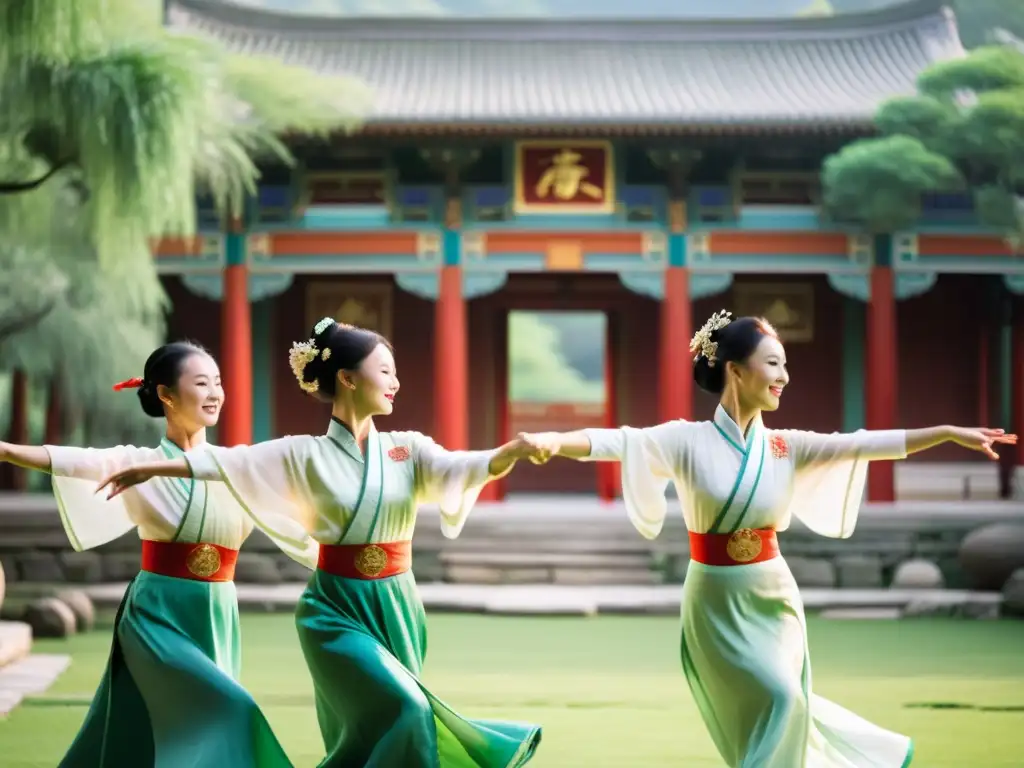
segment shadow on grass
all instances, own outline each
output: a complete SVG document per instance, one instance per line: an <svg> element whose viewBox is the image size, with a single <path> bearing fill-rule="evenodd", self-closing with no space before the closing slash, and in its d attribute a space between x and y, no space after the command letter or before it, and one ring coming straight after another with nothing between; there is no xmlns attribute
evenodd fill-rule
<svg viewBox="0 0 1024 768"><path fill-rule="evenodd" d="M904 708L917 709L950 710L966 710L984 712L1000 712L1004 713L1017 712L1024 712L1024 705L988 706L957 702L916 702L904 704Z"/></svg>

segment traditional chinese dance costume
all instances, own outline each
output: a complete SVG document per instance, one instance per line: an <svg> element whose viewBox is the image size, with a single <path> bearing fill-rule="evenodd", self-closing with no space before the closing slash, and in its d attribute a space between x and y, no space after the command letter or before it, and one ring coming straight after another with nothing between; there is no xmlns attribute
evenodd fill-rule
<svg viewBox="0 0 1024 768"><path fill-rule="evenodd" d="M74 549L80 551L106 543L137 527L142 541L142 569L129 585L117 615L110 660L82 727L61 764L61 768L183 768L187 766L290 768L291 764L252 697L237 681L241 664L238 607L233 577L238 550L254 526L223 485L189 479L155 478L108 501L96 494L96 483L111 473L134 464L182 457L182 450L165 438L157 449L122 446L103 450L47 446L60 517ZM289 555L312 568L317 556L315 546L291 547L283 545Z"/></svg>
<svg viewBox="0 0 1024 768"><path fill-rule="evenodd" d="M186 456L195 479L223 480L261 528L284 545L301 548L308 535L320 543L319 565L301 598L295 615L301 645L314 682L318 719L327 754L321 768L514 768L530 760L540 739L540 729L532 724L464 719L431 693L419 678L426 651L425 612L411 571L411 542L418 504L431 501L440 504L443 534L456 538L489 475L490 451L448 452L417 432L378 433L372 426L362 453L349 429L333 419L325 436L294 436L251 446L213 449Z"/></svg>
<svg viewBox="0 0 1024 768"><path fill-rule="evenodd" d="M856 525L868 461L906 458L906 431L870 431L828 435L797 431L768 431L757 416L744 434L720 405L712 422L675 421L650 428L588 429L592 460L621 460L623 496L630 520L642 535L653 540L662 529L667 507L664 493L669 481L675 484L690 538L691 558L683 590L681 656L687 680L717 749L729 766L747 768L898 768L909 765L914 748L907 737L884 730L813 693L804 611L798 587L778 548L775 532L788 528L793 515L822 536L849 538Z"/></svg>

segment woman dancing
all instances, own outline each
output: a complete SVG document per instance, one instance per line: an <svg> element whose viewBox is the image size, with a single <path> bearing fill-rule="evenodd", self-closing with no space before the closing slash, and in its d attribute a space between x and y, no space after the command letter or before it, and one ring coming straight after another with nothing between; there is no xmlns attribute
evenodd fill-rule
<svg viewBox="0 0 1024 768"><path fill-rule="evenodd" d="M218 448L116 472L101 484L113 496L154 476L222 480L249 511L258 526L279 541L298 548L309 535L320 543L319 564L297 606L296 619L301 645L314 682L318 718L327 754L321 768L514 768L530 760L540 739L540 728L529 724L463 719L430 692L419 678L426 650L425 612L411 570L411 539L419 503L438 502L443 533L450 538L458 536L484 484L506 474L518 459L532 455L532 448L519 439L492 451L449 452L417 432L377 432L372 418L391 413L399 385L392 347L382 335L325 319L316 324L308 341L293 344L289 362L302 390L332 404L332 418L325 436L292 436L252 446Z"/></svg>
<svg viewBox="0 0 1024 768"><path fill-rule="evenodd" d="M285 768L292 766L252 697L238 683L241 658L237 599L233 579L238 550L253 528L252 521L222 484L192 479L161 479L137 487L110 501L96 495L96 483L116 470L141 462L181 456L187 449L200 456L207 448L204 431L217 423L224 396L216 363L201 347L179 341L160 347L147 358L143 377L114 386L115 391L135 387L144 413L155 418L166 418L166 433L158 448L120 446L103 450L56 446L31 447L0 443L0 458L19 466L51 473L60 516L75 551L99 546L137 528L142 542L142 569L130 584L117 614L110 660L81 729L61 763L61 768L180 768L184 766ZM316 545L293 546L286 541L282 546L289 555L311 568L316 567Z"/></svg>
<svg viewBox="0 0 1024 768"><path fill-rule="evenodd" d="M666 513L665 488L674 481L689 532L691 561L683 589L681 654L683 668L703 718L721 756L729 766L747 768L896 768L910 764L913 743L906 737L882 729L812 693L804 610L797 585L780 553L775 532L787 529L794 515L820 535L846 539L855 529L868 461L899 459L949 441L997 459L992 445L1016 443L1016 437L999 430L949 427L831 434L765 429L760 412L774 411L789 380L784 349L772 327L759 318L745 317L732 321L725 311L714 315L693 338L694 378L701 388L722 398L712 422L675 421L644 429L587 429L579 432L522 435L538 449L537 463L556 455L582 460L622 461L623 498L632 524L649 540L659 535Z"/></svg>

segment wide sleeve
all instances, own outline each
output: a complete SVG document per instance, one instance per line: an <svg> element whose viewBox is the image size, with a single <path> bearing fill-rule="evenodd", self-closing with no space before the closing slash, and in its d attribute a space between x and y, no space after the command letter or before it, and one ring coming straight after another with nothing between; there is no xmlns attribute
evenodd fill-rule
<svg viewBox="0 0 1024 768"><path fill-rule="evenodd" d="M857 431L853 433L831 434L786 430L772 433L769 437L770 448L774 454L788 456L794 467L794 484L790 507L790 513L819 535L835 538L848 538L855 530L862 500L869 462L875 460L898 460L906 457L906 430Z"/></svg>
<svg viewBox="0 0 1024 768"><path fill-rule="evenodd" d="M152 449L132 446L122 446L100 449L44 445L50 458L52 487L62 524L73 548L77 551L87 550L112 541L131 531L136 525L129 515L125 495L120 495L108 500L105 495L96 493L97 483L117 471L153 458L156 452Z"/></svg>
<svg viewBox="0 0 1024 768"><path fill-rule="evenodd" d="M315 529L316 513L315 497L309 482L309 472L312 467L315 438L307 435L282 438L249 446L243 445L227 448L210 445L185 455L194 479L209 481L223 481L236 501L253 521L254 525L270 537L283 552L304 565L315 569L320 547L310 534Z"/></svg>
<svg viewBox="0 0 1024 768"><path fill-rule="evenodd" d="M652 427L639 429L626 426L616 429L584 429L591 444L591 453L583 461L619 461L622 465L622 485L623 499L629 519L639 533L648 539L655 539L662 530L667 512L666 489L670 481L680 482L687 436L692 427L692 422L674 421Z"/></svg>
<svg viewBox="0 0 1024 768"><path fill-rule="evenodd" d="M440 511L440 521L442 533L446 538L453 539L458 537L484 486L497 477L490 474L489 465L496 450L470 451L448 451L432 439L418 432L392 433L397 444L407 444L411 449L416 475L416 501L437 504Z"/></svg>

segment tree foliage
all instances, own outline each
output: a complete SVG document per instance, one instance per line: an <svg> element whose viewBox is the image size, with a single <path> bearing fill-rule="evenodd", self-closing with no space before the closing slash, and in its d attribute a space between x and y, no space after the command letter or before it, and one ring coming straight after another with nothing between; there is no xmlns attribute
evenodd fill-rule
<svg viewBox="0 0 1024 768"><path fill-rule="evenodd" d="M370 106L370 92L360 83L292 67L267 57L244 57L225 51L218 43L163 28L159 2L129 0L0 0L0 231L0 368L68 378L71 405L99 405L139 413L131 398L109 398L110 380L138 374L146 355L163 337L166 302L150 252L150 243L159 236L194 234L196 187L210 193L226 216L239 214L256 185L261 160L292 162L282 134L324 135L354 127Z"/></svg>
<svg viewBox="0 0 1024 768"><path fill-rule="evenodd" d="M1002 229L1011 239L1020 237L1024 224L1020 201L1024 194L1024 54L1010 46L988 46L977 49L964 58L937 63L919 76L917 95L890 101L879 109L875 122L881 136L855 142L826 160L823 173L826 207L839 218L858 221L873 231L892 231L913 226L919 215L922 195L934 192L966 191L974 197L976 213L982 223Z"/></svg>

